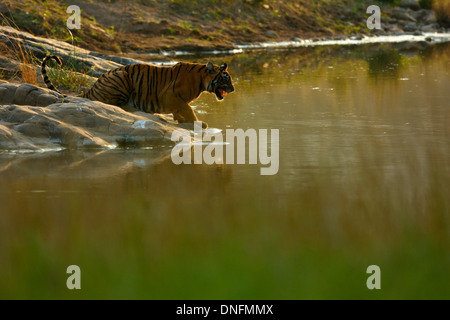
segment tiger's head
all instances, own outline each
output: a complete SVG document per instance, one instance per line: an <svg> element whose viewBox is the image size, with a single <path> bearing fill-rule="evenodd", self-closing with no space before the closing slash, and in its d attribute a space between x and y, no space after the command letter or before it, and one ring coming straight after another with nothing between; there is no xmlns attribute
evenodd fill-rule
<svg viewBox="0 0 450 320"><path fill-rule="evenodd" d="M220 66L213 65L210 61L206 66L209 77L208 82L206 87L208 92L215 93L217 100L222 100L229 93L233 92L234 88L231 77L227 71L227 64L225 63Z"/></svg>

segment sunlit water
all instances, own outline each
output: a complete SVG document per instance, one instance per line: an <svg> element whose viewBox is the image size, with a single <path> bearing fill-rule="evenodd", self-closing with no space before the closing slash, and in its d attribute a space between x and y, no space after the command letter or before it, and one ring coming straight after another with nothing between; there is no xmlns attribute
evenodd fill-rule
<svg viewBox="0 0 450 320"><path fill-rule="evenodd" d="M255 253L259 265L275 263L270 259L262 261L257 253L266 246L288 265L291 254L303 240L314 248L340 246L346 248L366 244L371 248L379 243L389 247L404 235L405 228L413 232L423 227L419 234L444 249L448 267L450 136L450 112L449 43L431 47L415 44L304 48L250 52L229 56L213 56L214 63L227 62L237 90L218 103L213 95L205 93L193 104L200 119L225 133L227 129L279 129L279 171L273 176L260 176L262 164L174 165L170 158L170 145L144 149L50 152L39 154L0 154L0 251L10 264L1 266L10 273L0 283L12 286L17 282L22 283L22 289L8 289L3 295L39 296L39 290L23 289L31 284L23 277L30 272L23 264L31 264L36 259L63 266L94 258L105 264L121 261L120 256L134 252L138 255L150 255L146 261L135 262L133 272L146 274L146 267L170 258L182 267L192 249L192 262L201 253L221 246L229 236L236 240L237 248ZM244 297L242 293L260 292L252 283L239 280L245 288L235 294L216 292L214 297ZM273 286L266 292L284 292L288 298L297 298L294 288L282 291ZM220 263L201 255L212 269ZM133 287L123 291L139 297L140 291ZM166 289L162 297L181 297ZM229 268L240 268L238 255ZM274 265L272 270L291 270L286 266ZM90 259L84 255L85 249L94 250ZM28 257L36 249L44 255ZM59 292L56 285L43 291ZM188 58L205 63L206 57ZM200 291L196 297L211 297ZM292 279L281 277L287 286ZM92 295L105 293L98 289ZM327 296L321 291L315 297ZM182 255L176 247L184 247ZM35 241L37 247L27 248ZM268 276L263 269L260 277ZM150 297L159 297L154 291ZM40 286L48 285L43 279Z"/></svg>
<svg viewBox="0 0 450 320"><path fill-rule="evenodd" d="M201 117L212 126L224 129L231 128L280 129L280 162L279 179L283 179L283 187L295 189L300 184L309 183L308 175L324 173L331 179L339 179L344 184L356 176L376 170L381 174L395 175L399 173L407 162L414 162L424 170L430 169L426 159L438 162L443 174L448 172L449 166L449 67L448 44L418 52L417 46L404 44L400 51L387 45L348 49L334 48L311 50L287 50L242 55L228 60L230 65L238 67L239 71L235 73L236 93L231 95L222 103L215 103L213 98L204 95L196 104ZM241 168L234 166L233 171L241 173L235 179L248 179L248 167Z"/></svg>

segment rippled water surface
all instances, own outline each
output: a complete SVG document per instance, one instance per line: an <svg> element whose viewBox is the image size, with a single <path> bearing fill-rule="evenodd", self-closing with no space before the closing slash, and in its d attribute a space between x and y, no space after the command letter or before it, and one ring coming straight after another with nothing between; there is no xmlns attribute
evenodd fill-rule
<svg viewBox="0 0 450 320"><path fill-rule="evenodd" d="M0 297L53 298L221 298L225 299L376 298L450 298L450 287L447 272L450 266L449 174L450 168L450 112L449 43L428 47L422 43L303 48L248 52L230 56L213 56L215 63L227 62L237 90L220 102L206 93L193 103L200 119L217 129L279 129L279 171L273 176L260 176L261 164L173 165L169 145L148 149L65 151L37 154L1 154L0 160ZM66 288L66 267L74 263L82 269L82 291L74 292ZM366 268L374 263L382 269L382 290L375 292L366 288ZM207 57L188 58L206 63Z"/></svg>

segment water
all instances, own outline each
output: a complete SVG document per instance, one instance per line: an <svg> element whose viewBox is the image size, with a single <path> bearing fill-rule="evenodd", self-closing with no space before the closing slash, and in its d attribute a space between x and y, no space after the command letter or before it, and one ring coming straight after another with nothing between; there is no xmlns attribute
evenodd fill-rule
<svg viewBox="0 0 450 320"><path fill-rule="evenodd" d="M170 158L171 146L142 149L5 154L0 155L0 297L55 298L222 298L226 299L273 298L450 298L447 272L450 265L449 174L450 167L449 44L427 45L402 43L339 47L327 46L250 51L230 56L213 56L214 63L227 62L237 90L220 102L206 93L193 103L200 119L217 129L279 129L279 172L272 176L260 176L261 164L207 165L174 165ZM72 264L80 265L83 277L81 294L65 289L66 267ZM378 264L383 272L383 290L376 292L366 289L366 267ZM189 56L192 60L206 62L210 58Z"/></svg>

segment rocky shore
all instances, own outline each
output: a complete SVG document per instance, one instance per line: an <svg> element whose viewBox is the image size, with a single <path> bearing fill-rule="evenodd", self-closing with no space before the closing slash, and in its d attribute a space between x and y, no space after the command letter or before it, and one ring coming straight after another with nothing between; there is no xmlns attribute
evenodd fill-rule
<svg viewBox="0 0 450 320"><path fill-rule="evenodd" d="M114 106L79 98L64 98L49 91L29 84L20 84L2 83L0 87L0 151L39 151L82 148L151 147L174 144L170 139L173 131L180 128L168 116L154 115L141 112L131 113Z"/></svg>
<svg viewBox="0 0 450 320"><path fill-rule="evenodd" d="M131 113L117 107L76 97L73 92L69 97L64 97L53 91L23 82L20 75L22 62L13 56L0 56L0 69L4 76L11 75L10 81L0 80L0 151L13 151L17 152L88 148L143 147L174 144L170 139L172 131L180 128L170 116L154 115L141 112ZM95 81L98 76L111 69L127 64L143 62L134 59L105 55L69 45L65 42L37 37L25 32L21 32L9 27L0 26L0 42L11 48L21 48L38 59L44 58L48 52L58 54L66 61L70 60L77 68L85 70ZM37 82L45 88L41 78L40 64L31 66L36 70ZM80 72L79 76L86 76Z"/></svg>
<svg viewBox="0 0 450 320"><path fill-rule="evenodd" d="M399 7L386 11L389 17L382 25L383 32L394 33L411 32L419 34L423 32L431 33L432 32L446 32L446 28L438 23L435 12L432 10L422 9L417 1L404 1L399 4Z"/></svg>

